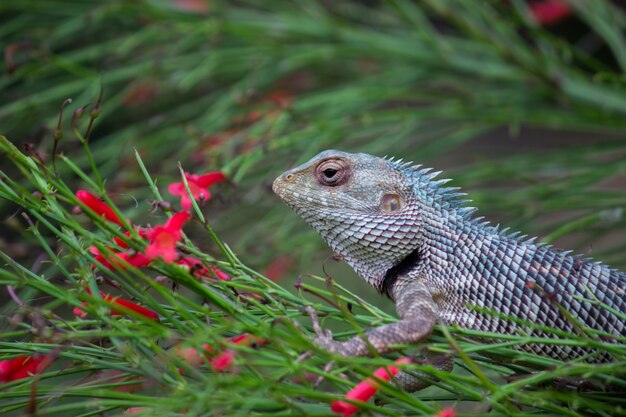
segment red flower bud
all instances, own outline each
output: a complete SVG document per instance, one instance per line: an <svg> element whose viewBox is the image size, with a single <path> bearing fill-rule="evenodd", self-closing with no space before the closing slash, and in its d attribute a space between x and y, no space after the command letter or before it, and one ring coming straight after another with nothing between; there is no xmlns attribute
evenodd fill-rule
<svg viewBox="0 0 626 417"><path fill-rule="evenodd" d="M571 6L562 0L544 0L538 1L532 3L528 6L532 15L537 23L544 26L549 26L557 23L567 18L572 14L572 10Z"/></svg>
<svg viewBox="0 0 626 417"><path fill-rule="evenodd" d="M214 279L216 278L220 280L228 281L231 279L229 275L216 267L211 265L207 268L201 261L195 258L186 256L175 262L179 265L188 268L190 274L199 277L209 279Z"/></svg>
<svg viewBox="0 0 626 417"><path fill-rule="evenodd" d="M245 333L238 336L232 337L228 339L230 343L232 343L236 345L254 347L260 346L268 343L268 341L264 339L258 337L249 333Z"/></svg>
<svg viewBox="0 0 626 417"><path fill-rule="evenodd" d="M99 216L103 217L107 220L121 226L123 225L123 221L119 217L113 210L112 208L95 196L89 192L85 190L78 190L76 193L76 198L80 201Z"/></svg>
<svg viewBox="0 0 626 417"><path fill-rule="evenodd" d="M7 382L19 380L44 371L48 364L43 362L48 358L44 355L38 355L37 357L33 356L23 356L8 360L0 361L0 382Z"/></svg>
<svg viewBox="0 0 626 417"><path fill-rule="evenodd" d="M379 386L379 382L372 378L367 378L367 379L359 383L345 395L345 399L364 402L369 400L377 391ZM331 405L331 410L336 413L341 414L345 417L349 417L360 409L358 406L344 401L333 401ZM385 381L389 381L391 377L396 375L399 371L398 367L392 365L385 367L381 367L374 372L374 376ZM411 359L407 357L395 361L396 364L410 363Z"/></svg>
<svg viewBox="0 0 626 417"><path fill-rule="evenodd" d="M100 295L105 302L111 306L111 315L115 316L122 315L126 315L128 311L132 311L137 314L155 321L159 321L159 317L157 313L144 307L129 301L100 292ZM77 307L73 309L73 314L77 315L81 317L85 317L87 313ZM91 295L91 291L86 288L86 292ZM87 302L82 302L83 306L87 305Z"/></svg>
<svg viewBox="0 0 626 417"><path fill-rule="evenodd" d="M456 415L454 408L450 407L448 407L443 409L434 416L435 417L455 417Z"/></svg>

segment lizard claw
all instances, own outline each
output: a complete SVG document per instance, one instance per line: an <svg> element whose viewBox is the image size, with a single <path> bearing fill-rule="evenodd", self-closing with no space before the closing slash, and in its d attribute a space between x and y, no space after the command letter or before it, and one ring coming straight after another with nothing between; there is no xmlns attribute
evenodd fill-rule
<svg viewBox="0 0 626 417"><path fill-rule="evenodd" d="M339 346L342 343L333 340L333 335L330 330L324 329L320 326L318 316L316 311L310 306L306 306L301 309L301 311L306 313L310 316L312 323L313 329L317 336L314 340L315 344L323 349L328 351L332 353L337 353L340 351Z"/></svg>
<svg viewBox="0 0 626 417"><path fill-rule="evenodd" d="M328 340L332 341L332 331L323 329L320 325L317 313L311 306L305 306L301 310L309 315L311 319L313 329L317 336L316 342L321 339L322 340Z"/></svg>
<svg viewBox="0 0 626 417"><path fill-rule="evenodd" d="M324 329L320 326L317 311L310 306L301 307L301 311L308 314L311 319L313 329L317 336L313 341L317 346L333 354L345 357L354 356L361 356L361 345L364 346L363 341L359 338L357 343L351 343L334 340L332 332Z"/></svg>

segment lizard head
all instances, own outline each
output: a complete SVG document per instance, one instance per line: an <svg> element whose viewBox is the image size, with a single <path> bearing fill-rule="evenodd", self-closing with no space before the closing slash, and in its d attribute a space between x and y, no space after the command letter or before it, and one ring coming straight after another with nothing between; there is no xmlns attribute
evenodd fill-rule
<svg viewBox="0 0 626 417"><path fill-rule="evenodd" d="M274 192L321 235L332 249L340 255L358 274L372 285L382 291L386 274L419 247L421 238L420 219L415 201L414 186L411 175L413 169L404 164L366 154L352 154L328 149L305 163L280 175L273 183Z"/></svg>

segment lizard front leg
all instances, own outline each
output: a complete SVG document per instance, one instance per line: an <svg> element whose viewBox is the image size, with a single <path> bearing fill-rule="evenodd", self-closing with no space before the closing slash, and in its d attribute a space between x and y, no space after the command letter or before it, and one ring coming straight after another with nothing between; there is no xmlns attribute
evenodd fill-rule
<svg viewBox="0 0 626 417"><path fill-rule="evenodd" d="M314 343L331 352L345 357L350 356L366 356L371 354L368 344L375 349L380 355L393 350L394 345L418 343L428 337L437 321L437 307L427 287L419 280L402 279L397 281L394 287L394 296L396 303L396 308L400 318L398 322L381 326L366 332L365 337L367 341L361 336L355 336L346 341L334 341L331 332L321 328L318 321L316 312L311 308L305 309L311 316L314 330L317 336ZM408 392L412 392L426 388L430 385L429 376L422 373L415 375L401 372L394 379L395 383ZM426 358L435 368L451 372L455 358L446 356L431 356Z"/></svg>
<svg viewBox="0 0 626 417"><path fill-rule="evenodd" d="M318 322L316 312L310 308L306 309L312 319L314 331L318 334L315 343L326 350L345 357L350 356L367 356L371 354L368 344L380 354L386 353L392 350L394 345L409 344L415 344L426 338L431 332L437 320L436 306L427 288L420 281L400 281L396 286L400 285L401 291L397 291L396 302L396 308L401 320L397 322L380 326L366 332L365 337L355 336L346 341L334 341L330 332L322 329Z"/></svg>

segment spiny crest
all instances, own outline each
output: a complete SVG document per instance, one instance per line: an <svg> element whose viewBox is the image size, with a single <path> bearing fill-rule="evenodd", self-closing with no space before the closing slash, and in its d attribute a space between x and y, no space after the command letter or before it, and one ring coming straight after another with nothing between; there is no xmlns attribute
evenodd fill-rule
<svg viewBox="0 0 626 417"><path fill-rule="evenodd" d="M404 162L401 160L396 160L392 157L383 158L397 167L400 171L405 172L412 181L416 187L426 198L431 200L439 205L444 209L450 209L454 210L468 220L472 220L472 215L477 209L467 205L471 201L463 198L468 194L459 191L461 187L445 187L444 185L453 180L451 179L434 179L443 172L441 171L433 171L433 168L428 167L424 167L420 164L415 164L412 162Z"/></svg>
<svg viewBox="0 0 626 417"><path fill-rule="evenodd" d="M509 227L501 229L499 225L493 225L482 216L473 217L478 208L467 205L472 201L464 198L468 194L460 191L461 187L445 187L444 185L453 179L435 179L442 171L430 172L434 169L410 162L404 162L401 160L396 160L392 157L383 158L394 165L409 176L417 189L434 202L444 209L451 209L468 221L473 226L481 228L491 228L493 232L502 237L525 243L534 245L538 248L547 249L552 246L544 243L535 243L536 237L529 237L525 234L520 234L520 232L511 232Z"/></svg>

